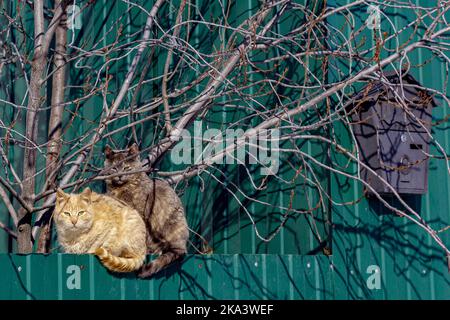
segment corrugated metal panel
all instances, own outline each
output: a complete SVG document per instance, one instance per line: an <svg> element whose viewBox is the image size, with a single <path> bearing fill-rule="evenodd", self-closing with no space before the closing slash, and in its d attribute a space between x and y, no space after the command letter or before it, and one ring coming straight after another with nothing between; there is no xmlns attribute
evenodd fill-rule
<svg viewBox="0 0 450 320"><path fill-rule="evenodd" d="M205 175L201 179L195 178L190 180L182 198L191 228L204 235L216 253L288 253L306 254L315 250L320 246L309 225L311 217L303 215L289 219L284 230L269 244L258 239L248 216L238 201L242 201L257 221L256 225L263 236L270 234L280 222L283 213L246 198L238 193L238 200L234 198L212 178ZM85 48L97 44L96 49L115 42L119 28L136 35L125 41L133 41L139 38L139 31L147 17L137 6L132 8L124 1L99 0L82 12L82 30L68 31L68 39L76 45L81 45ZM79 103L66 106L65 122L74 117L73 126L64 132L64 141L72 141L84 136L99 121L104 103L111 104L126 72L131 59L111 60L124 52L111 52L109 68L101 75L102 79L112 76L104 102L101 93ZM239 165L225 165L219 168L226 173L228 186L237 185L251 196L263 201L288 206L290 191L275 183L269 183L267 189L255 192ZM161 46L154 46L155 51L152 56L149 49L142 60L152 64L147 78L156 78L145 85L137 103L147 103L154 96L161 96L161 78L155 77L162 75L168 50ZM219 50L223 41L218 36L219 31L212 32L208 25L198 24L193 28L191 43L197 50L205 54ZM218 104L213 106L203 121L203 131L206 127L223 129L231 122L239 121L247 111L236 111ZM257 12L260 7L259 0L231 1L224 4L229 10L228 25L235 27ZM70 64L68 80L70 87L66 92L68 101L83 96L87 78L93 76ZM193 2L192 15L211 22L223 18L221 6L217 3L204 0ZM303 179L297 178L298 184L290 187L296 194L293 205L299 208L306 208L307 196L313 203L317 198L315 191L305 188ZM161 28L167 30L173 25L180 1L174 0L161 8L159 15ZM158 122L148 121L142 125L137 125L136 129L142 138L144 148L152 145L155 139L154 132ZM305 17L297 13L288 13L278 27L281 32L288 32L295 25L301 24ZM30 8L22 3L17 6L12 5L7 8L13 16L18 7L25 16L24 23L26 30L31 31L34 26ZM315 210L319 230L324 241L328 238L327 210ZM102 167L102 149L107 140L97 144L89 161L93 166ZM10 143L10 157L19 169L22 163L22 148ZM14 81L15 101L21 101L26 91L24 81ZM191 82L199 75L191 71L185 73L182 79L170 82L173 87ZM131 131L118 133L112 136L118 147L124 147L129 141L123 137L131 137ZM40 142L45 143L48 113L42 111L40 126ZM171 163L170 156L166 156L159 166L159 170L175 170L180 169ZM105 63L105 56L93 56L85 61L94 68ZM236 106L255 107L252 103L230 94L230 99L237 99ZM2 119L12 119L18 111L6 107ZM306 144L303 148L310 148L319 156L324 155L319 145ZM107 129L113 130L130 120L125 117ZM89 185L98 191L105 191L102 182L95 182ZM38 155L38 171L45 166L43 155ZM302 79L304 71L292 68L290 72ZM144 8L149 11L155 1L142 1ZM304 1L315 10L320 10L320 3ZM38 191L44 180L44 174L40 174L36 182ZM123 108L128 108L132 95L132 90L123 103ZM196 89L199 93L207 85L205 80L197 85ZM224 29L223 40L229 38L232 32ZM162 37L162 31L155 27L155 38ZM262 75L251 75L247 81L255 81ZM0 237L5 243L7 235L0 229ZM259 103L268 104L267 98L258 98ZM24 41L28 47L32 45L31 38ZM0 249L7 253L7 242ZM193 236L193 243L200 244L199 239ZM295 95L294 89L283 94ZM23 115L19 123L19 129L25 119ZM68 146L63 146L63 152L69 152ZM141 114L136 117L145 117L149 114ZM4 130L0 128L0 135L4 135ZM284 174L286 180L293 178Z"/></svg>
<svg viewBox="0 0 450 320"><path fill-rule="evenodd" d="M171 267L150 280L136 279L133 274L121 275L114 275L108 272L94 256L54 254L46 256L42 255L20 255L0 254L0 299L81 299L85 300L102 299L142 300L155 299L307 299L312 300L335 299L448 299L450 295L450 287L438 275L431 279L429 271L417 279L411 278L400 265L395 266L381 263L376 258L372 261L364 261L359 265L355 264L350 250L346 249L349 254L348 259L342 259L341 251L332 257L320 255L311 256L299 255L255 254L231 255L188 255L182 263ZM380 263L383 287L379 290L369 290L366 281L370 275L366 271L367 265L374 263ZM431 281L435 284L433 288L421 287L422 283ZM414 295L404 287L409 283L414 289ZM440 274L446 277L446 270L440 269Z"/></svg>
<svg viewBox="0 0 450 320"><path fill-rule="evenodd" d="M9 73L4 72L0 72L0 99L5 100L9 100L8 88L5 84L10 83ZM8 212L2 200L0 206L0 221L4 223L5 225L9 226L10 220ZM0 252L8 252L8 238L6 234L2 231L0 231ZM0 108L0 119L7 119L10 115L6 108ZM6 17L0 17L0 26L6 23ZM4 43L4 38L3 33L0 37L0 43Z"/></svg>
<svg viewBox="0 0 450 320"><path fill-rule="evenodd" d="M214 255L208 256L190 255L185 258L181 269L175 265L152 280L137 280L134 275L111 275L94 256L84 255L84 256L56 254L48 256L38 255L27 256L0 254L0 274L9 276L0 276L0 299L125 299L129 300L152 299L329 299L333 298L332 281L332 271L328 258L320 256L280 255Z"/></svg>
<svg viewBox="0 0 450 320"><path fill-rule="evenodd" d="M431 237L421 229L388 211L379 201L364 199L354 206L333 207L333 259L337 269L335 280L336 298L361 298L408 299L450 299L450 277L443 251L432 242ZM444 160L431 159L429 173L429 192L424 196L404 196L405 201L425 218L437 230L450 224L449 195L449 177ZM420 49L408 55L411 61L413 76L425 86L441 90L445 84L445 65L441 60L431 59L430 52ZM386 8L379 6L387 17L382 16L382 31L390 35L394 33L388 17L398 30L416 18L416 13L407 9ZM352 201L362 196L362 186L350 180L332 175L332 194L336 201ZM346 19L343 15L334 17L329 21L347 37L351 31L359 30L368 16L364 5L350 10L356 20ZM379 266L381 272L382 290L369 290L365 284L368 275L366 269L371 265ZM351 44L362 45L359 52L374 45L372 31L364 27ZM450 150L448 142L448 124L445 120L441 125L434 127L432 133L443 145L448 154ZM438 99L439 107L433 110L433 122L443 119L448 113L449 107L442 99ZM350 140L345 129L341 128L336 130L344 145L348 145ZM410 40L412 28L398 36L400 45ZM415 1L427 8L436 6L437 1ZM350 1L335 0L327 2L330 7L350 3ZM338 58L333 63L339 65L344 76L348 71L348 66L341 63ZM449 232L440 235L447 247L450 243ZM412 39L417 39L424 31L422 27ZM336 79L336 74L330 73L330 79ZM393 42L388 44L391 49L395 49ZM437 151L432 148L431 153L436 155ZM366 56L373 57L373 50ZM353 68L359 69L355 61ZM381 58L388 53L382 52ZM357 90L357 86L348 90ZM358 170L353 166L353 173ZM430 63L424 63L430 58Z"/></svg>
<svg viewBox="0 0 450 320"><path fill-rule="evenodd" d="M273 254L259 254L264 253L306 254L316 248L318 244L309 229L306 216L291 220L285 230L268 246L258 242L246 215L228 194L217 189L217 185L209 180L203 192L197 192L203 185L200 180L193 179L183 197L191 226L208 238L217 253L249 253L244 255L189 256L179 270L176 266L156 279L147 281L135 280L133 276L116 277L108 274L94 257L62 255L38 256L0 255L0 274L8 276L0 276L0 299L71 299L160 299L224 298L237 299L279 298L302 299L343 298L348 299L373 298L432 298L441 299L450 297L450 280L442 254L421 231L389 213L378 204L364 200L355 206L333 209L333 257ZM410 198L409 203L422 212L428 220L436 221L436 226L448 225L450 190L448 176L442 161L431 160L430 169L430 191L421 201L417 198ZM95 43L104 36L104 44L111 40L111 35L105 32L126 7L122 1L99 1L83 17L85 29L76 34L76 39ZM445 74L440 64L434 61L414 74L423 83L433 88L442 85ZM332 194L337 199L354 200L360 193L360 186L332 177ZM253 12L259 1L231 1L229 24L235 25ZM211 39L211 33L199 26L194 31L198 47L207 52L219 39ZM366 283L368 277L367 268L371 265L379 265L381 272L382 290L369 290ZM69 290L66 285L68 265L79 266L81 271L81 290ZM98 119L100 96L88 100L82 116L94 121ZM218 108L209 115L208 121L232 121L242 115L236 113L230 114ZM197 7L205 17L221 15L216 6L206 1L196 1ZM156 52L152 76L160 73L165 59L165 52ZM132 8L130 17L122 16L122 22L131 21L135 22L130 28L140 25L145 18ZM269 193L256 195L272 201L288 201L276 189ZM146 146L151 144L153 137L152 124L136 128L146 137ZM236 167L228 167L227 172L234 183L245 186ZM449 150L448 135L444 129L445 124L433 130ZM16 82L11 94L19 101L24 93L25 84ZM306 191L297 186L294 206L302 207ZM89 128L85 123L67 135L67 140L80 136ZM393 12L389 15L398 26L404 24L410 17ZM449 112L448 107L441 100L442 107L434 111L434 117L440 119ZM10 160L21 161L21 150L11 145ZM142 101L158 91L159 85L151 83L145 92ZM356 13L358 26L366 19L366 10L359 8ZM2 106L0 116L5 119L14 117L12 110ZM273 221L262 220L258 225L264 230L273 230ZM280 31L287 30L296 22L288 19L279 24ZM268 214L262 206L250 205L252 211L262 216ZM120 75L126 69L126 65L114 65L110 72ZM320 145L307 147L318 156L326 154ZM4 235L0 230L0 251L8 248ZM74 70L70 77L71 81L83 83ZM424 52L413 58L419 62L427 58ZM345 26L345 19L333 21L337 27ZM160 22L169 25L175 16L171 5L171 19ZM174 168L170 163L161 164L166 171ZM328 227L325 222L320 231L328 235ZM143 1L145 8L151 7L153 1ZM442 235L444 242L449 243L449 233ZM31 19L27 15L23 22L29 27ZM372 39L366 30L359 36ZM68 94L74 95L81 94L72 88ZM323 215L326 223L327 212L321 211L318 215ZM337 1L327 1L332 8ZM101 145L96 151L100 158ZM178 1L172 1L174 7L178 6ZM12 5L8 9L14 11L16 6ZM187 77L196 78L194 72ZM4 210L0 207L0 220ZM345 191L342 185L350 186ZM101 63L93 60L92 65Z"/></svg>

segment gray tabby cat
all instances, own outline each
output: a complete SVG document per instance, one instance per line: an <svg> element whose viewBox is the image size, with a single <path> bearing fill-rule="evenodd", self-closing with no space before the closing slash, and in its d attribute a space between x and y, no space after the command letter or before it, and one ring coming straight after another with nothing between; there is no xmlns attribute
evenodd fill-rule
<svg viewBox="0 0 450 320"><path fill-rule="evenodd" d="M167 182L149 178L145 172L139 172L105 179L108 194L126 203L138 211L144 219L147 230L147 244L148 252L160 255L155 260L142 268L138 276L142 278L150 277L174 261L186 254L189 234L183 206L179 197ZM105 146L105 175L141 170L143 165L140 159L138 145L134 144L126 150L114 150L109 146Z"/></svg>

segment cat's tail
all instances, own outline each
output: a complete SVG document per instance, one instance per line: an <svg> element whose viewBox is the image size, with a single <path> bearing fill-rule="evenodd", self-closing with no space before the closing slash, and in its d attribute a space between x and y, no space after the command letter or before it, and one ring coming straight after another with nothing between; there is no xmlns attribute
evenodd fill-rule
<svg viewBox="0 0 450 320"><path fill-rule="evenodd" d="M172 263L177 260L182 258L186 254L186 250L174 250L165 253L159 256L148 264L143 266L138 275L139 278L148 278L152 276L156 273L165 268Z"/></svg>
<svg viewBox="0 0 450 320"><path fill-rule="evenodd" d="M145 254L138 256L128 258L115 256L110 253L104 248L100 247L95 251L95 255L97 255L100 260L105 267L110 270L116 272L130 272L134 271L138 269L143 265L145 258Z"/></svg>

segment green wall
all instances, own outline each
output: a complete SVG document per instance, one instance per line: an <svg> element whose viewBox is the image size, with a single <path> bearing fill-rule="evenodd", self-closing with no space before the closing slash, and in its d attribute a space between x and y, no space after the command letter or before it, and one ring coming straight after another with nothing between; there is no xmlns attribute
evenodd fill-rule
<svg viewBox="0 0 450 320"><path fill-rule="evenodd" d="M127 299L131 300L152 299L331 299L333 295L332 270L329 266L327 257L321 256L251 254L247 255L213 255L207 256L189 255L185 258L182 268L175 265L151 280L140 280L131 275L111 275L94 256L83 256L55 254L49 256L37 255L23 256L0 254L0 273L9 275L0 277L0 299Z"/></svg>
<svg viewBox="0 0 450 320"><path fill-rule="evenodd" d="M1 254L0 262L0 282L0 298L41 299L96 298L153 299L223 298L360 299L448 299L450 295L450 279L444 255L423 231L389 212L376 202L365 199L353 206L332 206L328 204L309 215L291 217L283 231L269 245L258 240L246 214L234 199L211 178L205 177L204 182L196 178L180 187L190 226L205 237L216 253L209 256L190 255L182 266L175 266L155 280L146 281L136 280L134 276L119 277L108 274L93 257L53 254L47 257L37 255L25 256ZM113 36L104 30L117 27L110 23L122 15L122 21L132 32L146 20L135 8L123 16L124 4L119 1L97 1L96 6L83 14L83 24L89 32L83 30L75 35L78 42L84 39L89 43L112 41ZM430 163L429 190L427 195L407 198L408 203L422 214L437 230L449 224L449 180L444 161L432 159ZM361 195L363 189L357 183L317 170L318 174L337 201L353 200ZM433 60L422 68L413 69L413 75L426 86L441 88L445 75L441 62ZM269 212L266 206L255 203L244 204L257 218L257 225L263 234L268 234L279 222L280 212ZM246 111L231 111L218 104L213 106L206 119L209 126L220 128L223 124L243 118ZM251 195L272 203L288 203L290 190L273 182L267 190ZM204 26L198 26L193 35L196 48L206 53L219 43L218 35L207 31ZM230 24L235 26L254 11L259 1L232 1ZM305 186L304 181L299 181L293 189L295 195L293 205L301 209L307 199L317 199L316 191ZM82 290L68 290L64 286L67 279L67 265L82 266ZM224 166L228 186L236 185L251 190L239 166ZM101 112L102 98L94 97L85 103L80 115L95 123ZM147 52L144 61L152 61L149 78L162 73L166 51L157 49L151 58ZM381 289L369 290L366 282L369 276L367 268L372 265L378 266L381 273ZM195 2L204 17L220 17L219 6L213 1ZM153 144L155 123L148 122L143 126L137 126L138 134L144 138L144 147ZM13 87L6 87L4 79L0 92L1 97L11 94L18 100L23 96L24 83L16 80ZM139 103L144 103L160 92L160 84L155 81L149 83L139 98ZM324 162L327 146L312 143L300 146ZM113 65L110 72L118 76L112 84L112 91L119 86L127 67L125 63ZM277 26L284 33L305 18L297 15L290 15ZM67 133L66 139L78 137L89 129L89 123L78 119L77 129ZM432 130L448 150L448 135L445 122ZM397 26L403 25L412 17L398 12L387 12ZM443 119L449 110L444 101L439 101L439 107L433 111L434 120ZM12 109L0 104L0 116L5 122L15 117ZM0 251L6 252L14 247L0 229ZM9 157L13 161L21 161L21 150L10 143ZM312 220L317 221L323 241L319 242L309 227ZM426 52L417 51L412 57L417 64L429 59ZM335 127L340 140L345 144L349 141L345 128ZM366 10L361 8L354 12L359 18L356 23L361 26L367 15ZM82 74L72 71L69 77L71 83L83 82ZM160 167L164 170L176 170L167 156ZM95 150L94 165L100 165L102 143ZM343 17L329 21L339 28L347 28ZM359 35L369 46L372 36L366 29ZM331 246L332 237L332 257L322 255L322 248ZM180 83L191 81L197 76L191 71ZM177 12L171 7L165 7L174 21ZM302 77L302 70L290 70L291 76ZM440 234L445 244L449 244L449 232ZM119 147L126 144L120 136L114 136ZM92 58L91 65L102 64L101 58ZM67 94L73 96L83 94L72 88ZM321 75L320 61L311 61L311 65L317 64L318 74ZM0 208L0 218L4 222L5 210ZM145 8L149 9L154 1L145 1ZM171 24L171 19L160 22L165 27ZM343 62L337 59L329 62L340 66ZM333 7L337 1L327 1L328 7ZM93 187L101 191L104 187L98 183ZM206 83L200 83L196 89L200 91ZM287 91L285 95L297 95L294 91ZM331 79L337 76L330 72L327 76ZM199 246L199 241L193 236L192 241ZM174 6L178 6L179 1L171 1ZM261 97L260 103L270 103ZM0 127L0 137L6 133ZM248 81L258 80L256 75ZM16 10L12 4L8 10ZM423 5L432 5L426 0Z"/></svg>
<svg viewBox="0 0 450 320"><path fill-rule="evenodd" d="M360 202L352 206L332 206L333 234L333 260L336 265L342 266L335 279L337 298L363 298L367 297L391 299L450 299L450 275L444 253L423 229L386 209L380 202L363 196L362 186L353 180L332 174L332 196L338 202L354 201L361 198ZM404 195L404 201L423 217L436 231L448 226L450 221L449 198L449 177L445 161L433 157L429 163L428 193L422 196ZM420 48L408 55L411 65L411 74L424 86L443 91L448 91L444 61L431 56L429 51ZM433 111L433 123L441 123L432 127L432 134L442 145L448 154L450 152L448 126L447 121L442 121L449 112L449 106L443 99L436 97L438 105ZM394 33L393 25L398 30L416 18L415 13L411 10L395 8L382 8L383 13L392 21L382 16L381 29L388 36ZM350 10L354 15L355 21L352 29L344 16L333 17L329 22L345 35L360 28L368 17L365 7ZM382 290L369 291L364 284L366 280L366 270L371 265L379 265L382 276ZM352 47L360 46L358 52L374 46L373 32L365 27L351 43ZM337 58L329 62L341 70L343 76L330 69L329 78L334 81L347 75L350 66L343 60ZM425 30L420 27L414 35L411 28L397 37L401 47L409 41L419 39ZM351 144L348 129L337 126L335 131L337 140L348 148ZM450 232L444 232L439 234L445 245L450 246ZM351 1L332 0L327 2L330 7L350 3ZM415 1L415 3L427 7L435 7L436 1ZM357 92L361 87L361 83L347 88L347 93ZM354 75L362 66L355 59L352 66ZM362 58L368 61L373 57L375 51L368 51ZM345 162L339 154L334 154L332 159L341 164ZM395 39L386 43L386 47L395 50ZM400 206L393 198L385 197L392 206ZM347 172L355 174L357 170L356 166L351 166ZM438 154L436 147L431 145L430 154ZM387 53L383 51L380 58L385 58ZM391 65L385 69L391 70Z"/></svg>
<svg viewBox="0 0 450 320"><path fill-rule="evenodd" d="M308 185L303 177L297 177L294 184L283 183L269 176L265 190L254 190L242 166L234 164L217 166L224 172L224 177L215 173L215 178L203 174L202 179L194 178L177 186L185 206L190 227L203 236L216 253L263 253L304 254L320 252L323 247L330 246L329 231L329 210L325 205L313 210L310 214L292 214L282 231L269 244L255 237L255 226L263 237L270 235L281 222L284 212L250 199L251 198L277 205L288 207L291 200L293 208L306 210L318 201L317 191ZM131 7L121 1L98 0L81 13L82 29L68 32L68 40L78 46L99 48L114 43L120 30L134 36L118 38L121 46L139 39L141 26L145 24L146 17L138 7ZM133 56L110 63L109 68L98 75L102 79L112 76L108 84L108 93L104 100L100 93L76 104L65 105L64 124L73 121L73 126L64 129L64 141L86 140L86 133L95 128L101 116L104 103L111 104L127 72ZM271 105L274 101L264 95L252 101L243 101L241 96L231 93L223 100L213 103L207 115L203 119L203 131L207 128L225 129L230 122L239 122L237 127L247 130L249 125L258 125L255 121L250 123L240 120L251 112L238 107L243 105L248 109L257 108L256 103ZM163 46L155 46L145 51L141 63L141 69L150 64L144 85L136 100L138 106L148 104L155 97L161 95L161 79L157 77L163 74L167 51ZM196 24L191 31L190 43L197 51L207 54L219 49L223 42L229 38L232 32L228 30L210 29L208 25ZM69 88L65 91L68 101L85 95L85 86L93 83L97 75L71 63L67 80ZM235 28L259 9L260 1L232 1L227 4L229 12L228 23ZM88 163L94 167L101 167L103 162L102 148L106 143L115 144L117 148L123 148L130 142L131 130L125 130L97 143ZM160 138L162 119L153 119L134 126L142 148L147 148ZM219 3L214 1L196 1L190 16L213 23L223 18ZM174 24L180 1L169 1L160 9L158 22L165 31ZM13 81L5 79L4 95L15 93L9 100L16 102L23 100L26 89L23 79ZM305 17L297 12L288 12L276 27L279 32L286 33L302 23ZM28 6L14 6L10 3L4 3L5 10L14 16L19 7L24 17L24 27L28 35L32 35L33 28L31 12ZM90 67L99 70L107 59L112 60L125 53L113 51L107 56L94 55L83 62ZM169 83L169 90L184 86L197 78L198 72L189 69L180 79L176 78ZM11 141L7 146L10 159L19 170L22 163L23 150ZM2 105L2 120L9 125L17 117L23 121L25 116L10 106ZM174 105L189 100L208 84L204 80L185 95L169 102ZM273 65L273 72L289 69L289 76L301 79L304 71L283 63L278 66ZM45 143L49 111L41 112L39 142ZM315 143L303 143L300 147L311 152L319 159L325 152L322 145ZM0 252L14 251L15 243L8 242L5 232L0 229ZM163 171L178 170L185 167L173 165L169 153L157 167ZM287 181L295 178L283 155L280 168L281 177ZM107 133L131 121L129 117L125 117L108 127ZM120 109L128 109L133 99L133 90L129 91ZM261 73L251 73L245 81L251 83L262 79ZM267 177L253 173L254 183L259 186ZM68 144L63 146L62 154L75 153L79 146L70 149ZM99 192L105 191L103 183L96 182L89 185ZM286 89L279 94L296 97L299 93L292 89ZM42 170L45 164L44 155L38 155L38 170ZM23 48L30 48L32 44L31 37L23 39ZM150 116L153 111L136 114L135 119L141 119ZM44 171L37 178L37 191L44 181ZM197 247L202 246L202 241L194 235L190 238ZM327 184L328 177L321 171L317 171L317 176ZM270 52L262 52L256 58L267 58L274 55ZM142 1L144 8L150 10L154 1ZM314 220L317 225L318 238L311 230L311 224ZM162 37L162 30L154 28L153 38ZM5 222L6 211L0 203L0 216ZM14 76L18 71L11 66L6 76ZM320 2L308 4L314 10L320 10ZM243 66L238 71L252 72L252 66ZM290 159L292 165L301 166L301 159ZM243 207L247 209L256 222L254 227ZM311 62L310 68L320 69L320 62ZM249 87L249 94L263 87ZM3 177L11 181L11 175L0 172ZM260 168L252 164L249 169L256 172ZM142 74L138 74L132 85L137 84ZM4 136L7 131L0 127L0 135ZM247 197L237 192L237 188L241 188ZM176 53L173 64L178 62ZM60 177L68 169L63 168ZM236 198L229 192L238 193ZM23 35L15 31L18 37ZM291 198L291 191L296 195ZM88 171L84 176L89 177Z"/></svg>

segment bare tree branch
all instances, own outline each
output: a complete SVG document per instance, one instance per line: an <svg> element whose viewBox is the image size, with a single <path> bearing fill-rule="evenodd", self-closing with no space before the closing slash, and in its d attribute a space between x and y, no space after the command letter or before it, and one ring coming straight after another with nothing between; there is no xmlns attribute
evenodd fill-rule
<svg viewBox="0 0 450 320"><path fill-rule="evenodd" d="M14 238L17 238L17 234L13 231L0 221L0 229L2 229L6 232L11 236Z"/></svg>

